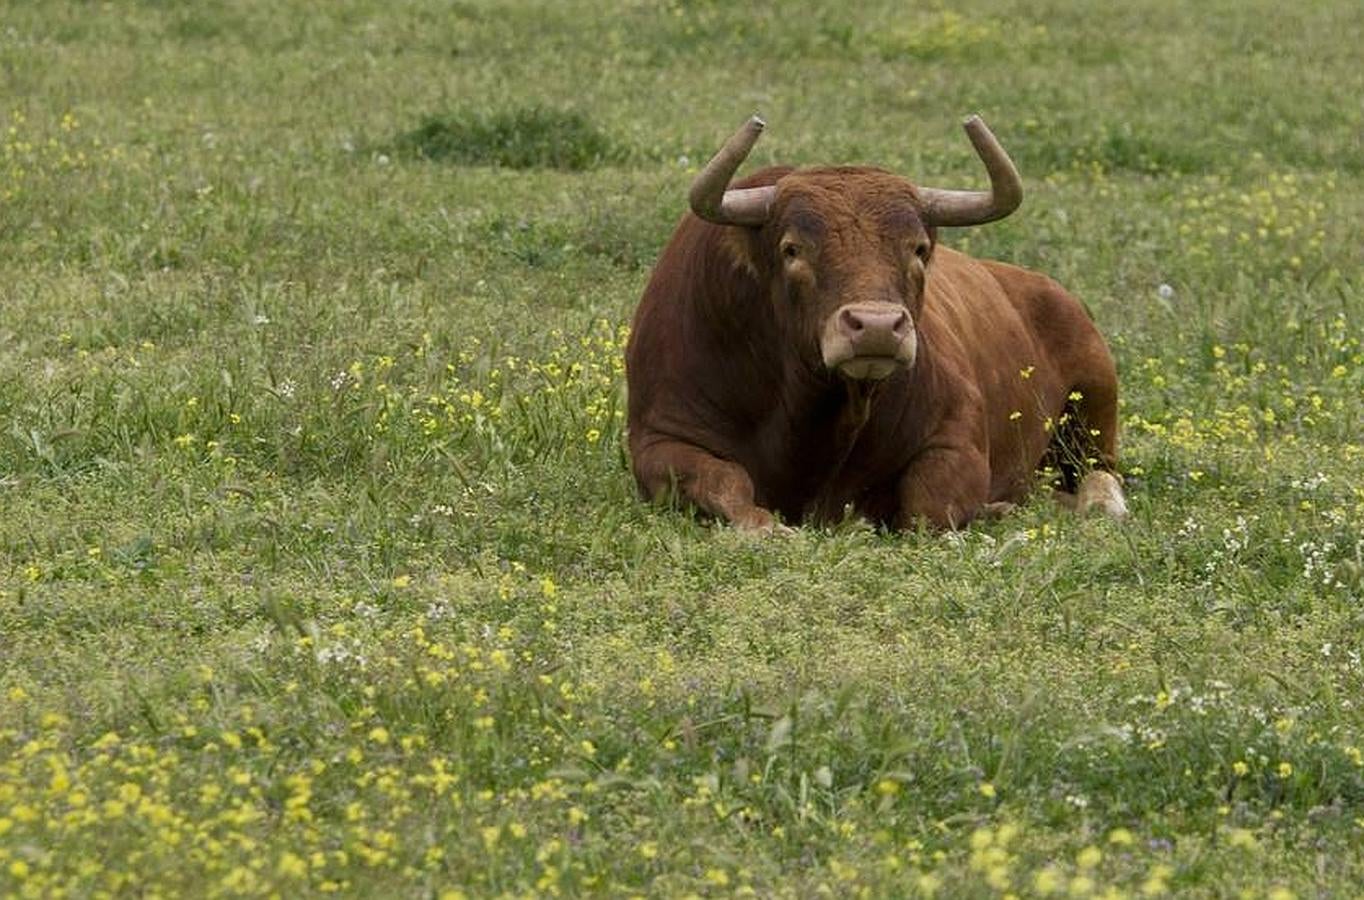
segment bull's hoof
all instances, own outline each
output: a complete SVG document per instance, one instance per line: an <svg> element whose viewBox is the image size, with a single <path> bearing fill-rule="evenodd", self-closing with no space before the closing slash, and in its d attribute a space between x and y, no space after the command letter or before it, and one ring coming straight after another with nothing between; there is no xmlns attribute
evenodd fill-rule
<svg viewBox="0 0 1364 900"><path fill-rule="evenodd" d="M1104 471L1094 471L1084 477L1075 496L1075 510L1081 514L1098 512L1120 521L1127 517L1129 512L1119 480L1114 474Z"/></svg>
<svg viewBox="0 0 1364 900"><path fill-rule="evenodd" d="M755 506L753 509L737 515L732 519L731 524L741 532L760 536L769 535L790 535L795 533L794 529L777 521L770 511Z"/></svg>
<svg viewBox="0 0 1364 900"><path fill-rule="evenodd" d="M980 519L990 521L1001 519L1011 514L1017 509L1017 505L1011 502L1005 501L998 501L984 504L977 514Z"/></svg>

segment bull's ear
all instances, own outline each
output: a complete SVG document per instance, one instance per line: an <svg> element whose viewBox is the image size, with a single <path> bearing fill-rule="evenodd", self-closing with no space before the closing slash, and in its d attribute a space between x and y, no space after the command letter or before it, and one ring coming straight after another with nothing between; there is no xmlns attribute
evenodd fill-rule
<svg viewBox="0 0 1364 900"><path fill-rule="evenodd" d="M735 270L740 271L755 279L759 278L759 246L758 237L754 230L743 228L725 228L719 238L723 251L731 260Z"/></svg>

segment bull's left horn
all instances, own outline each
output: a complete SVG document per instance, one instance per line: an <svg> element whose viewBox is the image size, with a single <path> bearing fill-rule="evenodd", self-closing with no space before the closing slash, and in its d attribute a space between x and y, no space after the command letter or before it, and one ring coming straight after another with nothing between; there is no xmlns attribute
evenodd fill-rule
<svg viewBox="0 0 1364 900"><path fill-rule="evenodd" d="M932 224L946 226L966 226L982 224L1004 218L1017 209L1022 201L1022 187L1019 175L1012 161L993 134L978 115L973 115L964 122L964 128L976 151L986 168L991 184L991 191L973 191L947 190L923 187L917 188L922 204L924 218Z"/></svg>
<svg viewBox="0 0 1364 900"><path fill-rule="evenodd" d="M737 131L709 162L695 180L689 193L690 207L697 216L717 224L759 226L767 221L776 191L774 186L745 189L728 189L731 179L762 133L766 123L756 114Z"/></svg>

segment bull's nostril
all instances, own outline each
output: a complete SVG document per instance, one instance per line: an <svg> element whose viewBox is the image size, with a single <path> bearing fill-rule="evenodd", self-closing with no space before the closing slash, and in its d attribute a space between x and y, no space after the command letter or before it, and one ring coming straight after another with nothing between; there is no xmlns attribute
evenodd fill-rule
<svg viewBox="0 0 1364 900"><path fill-rule="evenodd" d="M861 318L852 310L846 309L842 311L840 318L844 328L851 332L860 332L865 326Z"/></svg>

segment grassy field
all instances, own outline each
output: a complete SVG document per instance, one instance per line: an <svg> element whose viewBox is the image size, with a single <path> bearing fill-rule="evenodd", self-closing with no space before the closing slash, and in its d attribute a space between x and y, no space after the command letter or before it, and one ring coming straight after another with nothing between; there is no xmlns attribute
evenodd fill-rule
<svg viewBox="0 0 1364 900"><path fill-rule="evenodd" d="M1364 151L1364 7L1347 0L1141 0L1109 7L1073 0L775 5L704 2L24 2L7 0L0 14L0 896L415 896L1357 896L1364 881ZM1028 194L1022 211L1001 224L943 235L948 245L1046 270L1088 303L1120 360L1129 523L1076 519L1040 497L1010 517L956 534L882 534L854 524L763 541L637 501L624 452L622 347L630 314L700 162L754 109L770 122L751 164L872 162L940 186L975 186L983 178L958 122L978 110L1018 160Z"/></svg>

